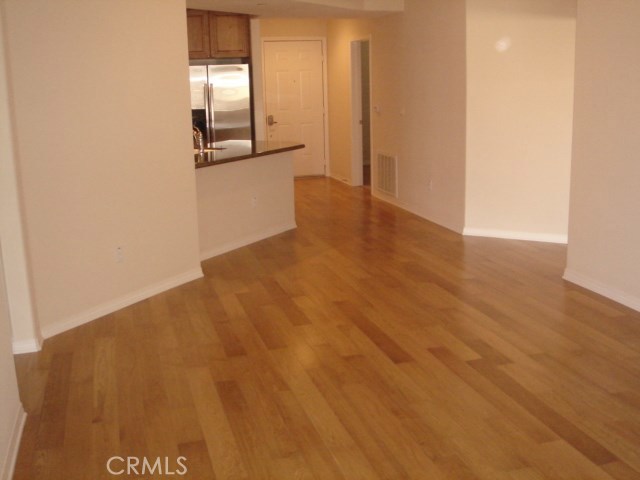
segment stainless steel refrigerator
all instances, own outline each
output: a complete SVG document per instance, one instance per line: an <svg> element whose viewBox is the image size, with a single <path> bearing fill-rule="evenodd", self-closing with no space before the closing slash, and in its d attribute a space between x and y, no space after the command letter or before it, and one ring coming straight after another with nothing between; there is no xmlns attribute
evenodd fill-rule
<svg viewBox="0 0 640 480"><path fill-rule="evenodd" d="M206 144L228 140L252 140L251 103L251 91L249 69L249 64L227 64L225 65L193 65L189 67L190 73L192 117L193 124L202 132Z"/></svg>

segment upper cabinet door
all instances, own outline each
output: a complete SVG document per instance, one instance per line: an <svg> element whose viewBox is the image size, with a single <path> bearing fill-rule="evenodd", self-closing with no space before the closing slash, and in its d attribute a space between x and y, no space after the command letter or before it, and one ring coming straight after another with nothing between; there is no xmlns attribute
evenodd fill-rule
<svg viewBox="0 0 640 480"><path fill-rule="evenodd" d="M238 15L219 13L209 15L210 33L210 44L211 56L214 58L225 58L246 57L250 56L250 47L249 18L245 15Z"/></svg>
<svg viewBox="0 0 640 480"><path fill-rule="evenodd" d="M189 58L196 59L207 58L211 58L210 41L210 25L209 12L200 10L187 10L187 24L188 40Z"/></svg>

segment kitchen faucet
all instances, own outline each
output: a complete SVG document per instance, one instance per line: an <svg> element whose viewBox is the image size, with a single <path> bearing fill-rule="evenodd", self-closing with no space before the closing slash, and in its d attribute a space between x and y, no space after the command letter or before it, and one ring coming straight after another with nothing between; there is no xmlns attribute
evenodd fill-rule
<svg viewBox="0 0 640 480"><path fill-rule="evenodd" d="M204 139L203 134L199 128L194 125L193 126L193 134L194 148L197 148L201 153L204 152Z"/></svg>

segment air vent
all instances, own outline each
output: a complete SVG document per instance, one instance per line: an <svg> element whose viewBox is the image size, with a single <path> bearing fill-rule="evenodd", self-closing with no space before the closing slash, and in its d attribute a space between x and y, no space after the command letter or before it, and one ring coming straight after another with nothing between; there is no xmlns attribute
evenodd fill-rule
<svg viewBox="0 0 640 480"><path fill-rule="evenodd" d="M397 181L397 156L379 153L377 155L377 189L382 192L397 198L398 194Z"/></svg>

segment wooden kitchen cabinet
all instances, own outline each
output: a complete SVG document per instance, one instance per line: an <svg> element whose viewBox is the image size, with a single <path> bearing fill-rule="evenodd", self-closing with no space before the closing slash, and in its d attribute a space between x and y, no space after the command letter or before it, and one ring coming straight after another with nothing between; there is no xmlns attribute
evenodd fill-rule
<svg viewBox="0 0 640 480"><path fill-rule="evenodd" d="M189 59L218 58L240 58L250 56L250 44L249 17L244 15L188 9L187 14L187 20L189 55Z"/></svg>
<svg viewBox="0 0 640 480"><path fill-rule="evenodd" d="M187 10L187 27L188 39L189 59L195 59L210 58L210 31L209 12L198 10Z"/></svg>
<svg viewBox="0 0 640 480"><path fill-rule="evenodd" d="M210 14L209 20L210 26L210 41L212 58L248 57L250 54L250 48L249 17L244 15L216 14Z"/></svg>

